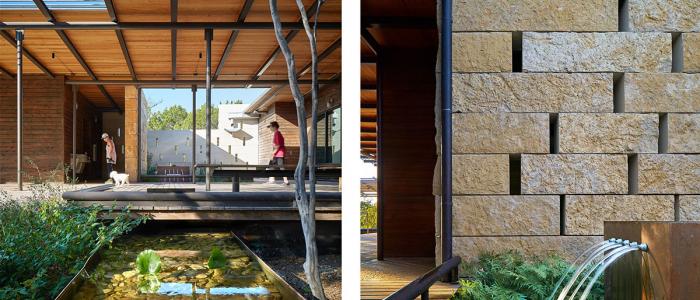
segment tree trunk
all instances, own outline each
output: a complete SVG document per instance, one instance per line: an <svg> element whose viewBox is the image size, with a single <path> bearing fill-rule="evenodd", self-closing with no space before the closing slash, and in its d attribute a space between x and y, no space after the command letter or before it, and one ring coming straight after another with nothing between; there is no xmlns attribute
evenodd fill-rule
<svg viewBox="0 0 700 300"><path fill-rule="evenodd" d="M318 268L318 254L315 235L316 224L315 219L315 159L316 134L317 104L317 56L315 52L315 32L311 33L308 24L308 19L303 4L297 1L301 5L300 9L307 33L314 36L312 44L312 74L314 83L312 89L312 147L309 152L306 117L304 102L304 96L299 86L296 73L295 58L282 32L281 23L277 6L277 0L269 0L275 35L286 61L290 88L295 101L300 139L300 145L299 160L295 172L295 198L300 216L300 220L305 238L306 254L306 259L304 266L306 277L313 296L321 300L326 300ZM306 194L305 177L307 162L310 169L310 193Z"/></svg>

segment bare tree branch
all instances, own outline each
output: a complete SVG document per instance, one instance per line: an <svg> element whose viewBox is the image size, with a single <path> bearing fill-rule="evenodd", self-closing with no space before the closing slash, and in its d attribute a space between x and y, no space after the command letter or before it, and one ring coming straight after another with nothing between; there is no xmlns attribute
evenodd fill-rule
<svg viewBox="0 0 700 300"><path fill-rule="evenodd" d="M297 2L312 49L312 75L316 84L312 84L313 93L312 100L312 147L310 152L307 131L306 114L303 94L298 83L294 56L282 32L282 28L277 5L277 0L269 0L275 35L285 59L288 71L289 85L295 102L297 115L300 140L299 160L295 170L295 197L305 238L306 254L306 260L304 264L304 268L308 283L314 297L322 300L326 299L323 289L318 268L318 253L315 234L315 160L317 105L317 55L315 43L315 33L310 28L303 3L299 0ZM307 162L310 169L310 182L311 186L310 195L306 194L305 177ZM318 10L315 15L318 16Z"/></svg>

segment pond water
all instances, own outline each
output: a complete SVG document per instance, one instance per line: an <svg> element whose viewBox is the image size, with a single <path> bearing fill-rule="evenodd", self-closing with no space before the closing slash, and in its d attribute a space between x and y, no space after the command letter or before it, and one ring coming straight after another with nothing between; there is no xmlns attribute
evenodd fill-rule
<svg viewBox="0 0 700 300"><path fill-rule="evenodd" d="M89 272L73 299L281 299L281 296L255 259L251 257L239 246L230 233L186 233L174 235L129 235L114 242L111 248L102 250L101 260L93 271ZM157 281L152 285L152 292L141 292L138 287L149 277L137 273L136 260L140 252L148 249L156 250L161 262L161 271L156 273ZM208 269L208 260L213 247L219 248L226 259L226 266L216 269Z"/></svg>

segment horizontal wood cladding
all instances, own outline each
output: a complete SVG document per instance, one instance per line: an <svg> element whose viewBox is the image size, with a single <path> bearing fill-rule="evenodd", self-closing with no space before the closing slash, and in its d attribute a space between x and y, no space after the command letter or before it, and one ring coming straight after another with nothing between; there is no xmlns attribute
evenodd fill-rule
<svg viewBox="0 0 700 300"><path fill-rule="evenodd" d="M23 129L23 154L25 161L23 165L26 180L40 176L47 176L55 169L61 170L55 174L54 180L61 180L63 176L62 170L65 162L65 149L64 141L66 134L64 125L66 121L64 114L66 103L66 88L63 77L52 79L45 76L24 76ZM0 182L11 182L16 181L17 130L16 81L12 80L0 80ZM32 161L36 168L27 161Z"/></svg>
<svg viewBox="0 0 700 300"><path fill-rule="evenodd" d="M380 222L382 229L381 246L385 257L433 257L435 252L434 197L432 193L432 183L434 167L437 159L435 141L434 111L435 99L435 77L434 73L436 53L435 49L402 49L383 52L380 61L379 77L381 89L379 133L380 162L378 166L380 198L383 213Z"/></svg>
<svg viewBox="0 0 700 300"><path fill-rule="evenodd" d="M259 119L259 159L261 164L266 164L272 158L272 133L267 126L270 122L275 121L279 123L281 132L285 140L286 153L285 162L286 165L293 165L298 162L299 150L299 131L295 104L292 102L278 102L270 106L267 113Z"/></svg>

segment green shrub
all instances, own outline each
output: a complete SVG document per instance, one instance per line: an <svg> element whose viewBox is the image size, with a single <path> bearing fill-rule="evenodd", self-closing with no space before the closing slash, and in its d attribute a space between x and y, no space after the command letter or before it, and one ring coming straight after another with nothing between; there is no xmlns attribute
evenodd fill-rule
<svg viewBox="0 0 700 300"><path fill-rule="evenodd" d="M377 228L377 205L372 203L368 201L361 201L361 228L365 229L370 228Z"/></svg>
<svg viewBox="0 0 700 300"><path fill-rule="evenodd" d="M570 264L561 258L554 256L544 258L534 257L526 259L523 255L513 251L500 254L482 254L476 262L464 265L463 273L467 274L467 278L460 280L460 287L452 299L467 300L496 300L547 299L552 293L561 277L566 275L568 280L572 274L566 274ZM594 286L588 299L604 299L604 290L601 278ZM562 285L566 284L565 280Z"/></svg>
<svg viewBox="0 0 700 300"><path fill-rule="evenodd" d="M0 299L53 299L83 266L88 257L105 245L109 245L115 238L129 231L142 222L143 218L131 219L126 211L118 214L112 222L107 223L98 219L99 207L80 207L60 199L60 188L48 184L41 184L33 187L31 200L10 198L7 193L0 193Z"/></svg>

